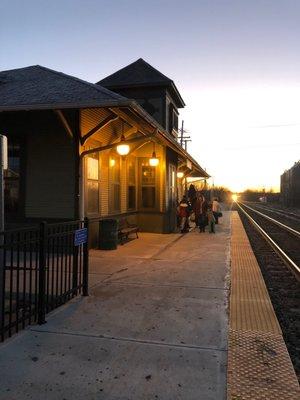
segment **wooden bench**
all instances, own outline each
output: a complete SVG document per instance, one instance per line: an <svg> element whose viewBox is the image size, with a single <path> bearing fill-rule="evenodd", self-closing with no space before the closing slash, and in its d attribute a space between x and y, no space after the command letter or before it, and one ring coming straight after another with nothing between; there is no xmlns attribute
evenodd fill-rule
<svg viewBox="0 0 300 400"><path fill-rule="evenodd" d="M120 240L122 245L123 245L123 240L124 238L128 239L128 237L131 233L135 233L136 234L136 238L138 238L138 234L139 228L137 225L129 223L126 218L123 218L119 220L118 236Z"/></svg>

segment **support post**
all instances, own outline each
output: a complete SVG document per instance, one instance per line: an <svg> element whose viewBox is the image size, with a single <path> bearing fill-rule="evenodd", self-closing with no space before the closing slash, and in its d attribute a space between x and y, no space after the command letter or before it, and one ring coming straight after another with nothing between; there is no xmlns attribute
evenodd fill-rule
<svg viewBox="0 0 300 400"><path fill-rule="evenodd" d="M45 221L40 224L40 233L39 256L39 282L38 305L38 324L42 324L46 323L45 317L46 313L46 306L45 299L46 295L45 291L46 285L46 256L47 234L47 225Z"/></svg>
<svg viewBox="0 0 300 400"><path fill-rule="evenodd" d="M4 170L8 168L7 140L7 137L3 135L0 135L0 233L0 293L0 315L1 327L4 323L5 295L5 261L4 238L5 221L4 208Z"/></svg>
<svg viewBox="0 0 300 400"><path fill-rule="evenodd" d="M87 216L84 221L84 226L87 230L87 239L85 243L83 245L83 296L87 296L89 295L88 291L88 287L89 267L89 245L88 241L89 235L89 222Z"/></svg>

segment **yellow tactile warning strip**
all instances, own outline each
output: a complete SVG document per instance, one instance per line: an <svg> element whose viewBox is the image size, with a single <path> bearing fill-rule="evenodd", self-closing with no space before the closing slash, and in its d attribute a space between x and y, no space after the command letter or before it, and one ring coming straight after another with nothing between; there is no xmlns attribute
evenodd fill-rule
<svg viewBox="0 0 300 400"><path fill-rule="evenodd" d="M230 308L230 328L237 330L263 331L266 332L282 333L272 306L260 269L241 221L237 213L233 213L232 218L231 255L231 285Z"/></svg>
<svg viewBox="0 0 300 400"><path fill-rule="evenodd" d="M262 400L262 399L299 400L299 395L298 386L290 359L284 342L281 335L262 332L247 332L231 330L229 340L228 371L228 379L230 383L228 387L228 399L235 400L253 399Z"/></svg>
<svg viewBox="0 0 300 400"><path fill-rule="evenodd" d="M265 400L269 399L276 400L300 400L300 392L298 383L288 352L261 273L247 236L237 212L232 212L231 262L230 324L228 348L228 375L227 400Z"/></svg>

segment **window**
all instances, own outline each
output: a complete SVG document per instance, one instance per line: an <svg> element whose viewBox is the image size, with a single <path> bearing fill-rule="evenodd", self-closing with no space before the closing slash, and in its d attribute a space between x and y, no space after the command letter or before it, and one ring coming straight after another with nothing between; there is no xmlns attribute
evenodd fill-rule
<svg viewBox="0 0 300 400"><path fill-rule="evenodd" d="M109 171L110 193L110 212L114 213L120 211L120 157L116 156L109 158Z"/></svg>
<svg viewBox="0 0 300 400"><path fill-rule="evenodd" d="M20 189L20 154L21 150L19 141L11 137L8 141L8 168L5 172L5 187L4 191L5 201L5 211L8 213L12 213L17 214L20 210L19 211Z"/></svg>
<svg viewBox="0 0 300 400"><path fill-rule="evenodd" d="M87 173L87 213L99 213L99 153L94 153L89 155L88 155L86 163Z"/></svg>
<svg viewBox="0 0 300 400"><path fill-rule="evenodd" d="M167 130L171 133L172 133L174 129L177 133L178 131L178 113L174 105L172 104L170 104L169 107L169 130Z"/></svg>
<svg viewBox="0 0 300 400"><path fill-rule="evenodd" d="M127 162L127 175L128 187L127 200L127 204L128 210L135 210L136 208L136 161L135 157L128 157Z"/></svg>
<svg viewBox="0 0 300 400"><path fill-rule="evenodd" d="M178 130L178 115L176 111L177 110L173 110L173 130L174 128L177 132Z"/></svg>
<svg viewBox="0 0 300 400"><path fill-rule="evenodd" d="M156 207L156 171L157 167L153 167L149 166L149 163L145 161L141 163L141 207L150 209Z"/></svg>

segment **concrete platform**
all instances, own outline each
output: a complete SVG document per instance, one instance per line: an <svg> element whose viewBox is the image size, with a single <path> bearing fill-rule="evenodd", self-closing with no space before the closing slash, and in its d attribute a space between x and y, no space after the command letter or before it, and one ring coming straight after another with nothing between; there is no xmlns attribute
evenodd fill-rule
<svg viewBox="0 0 300 400"><path fill-rule="evenodd" d="M172 235L142 234L141 238L118 247L117 251L92 251L90 275L91 290L89 298L78 298L49 315L44 326L33 326L0 346L0 399L67 400L80 399L131 400L148 399L221 400L226 398L226 375L228 324L227 317L229 253L230 247L230 213L225 212L216 234L192 232L185 235L176 234Z"/></svg>

